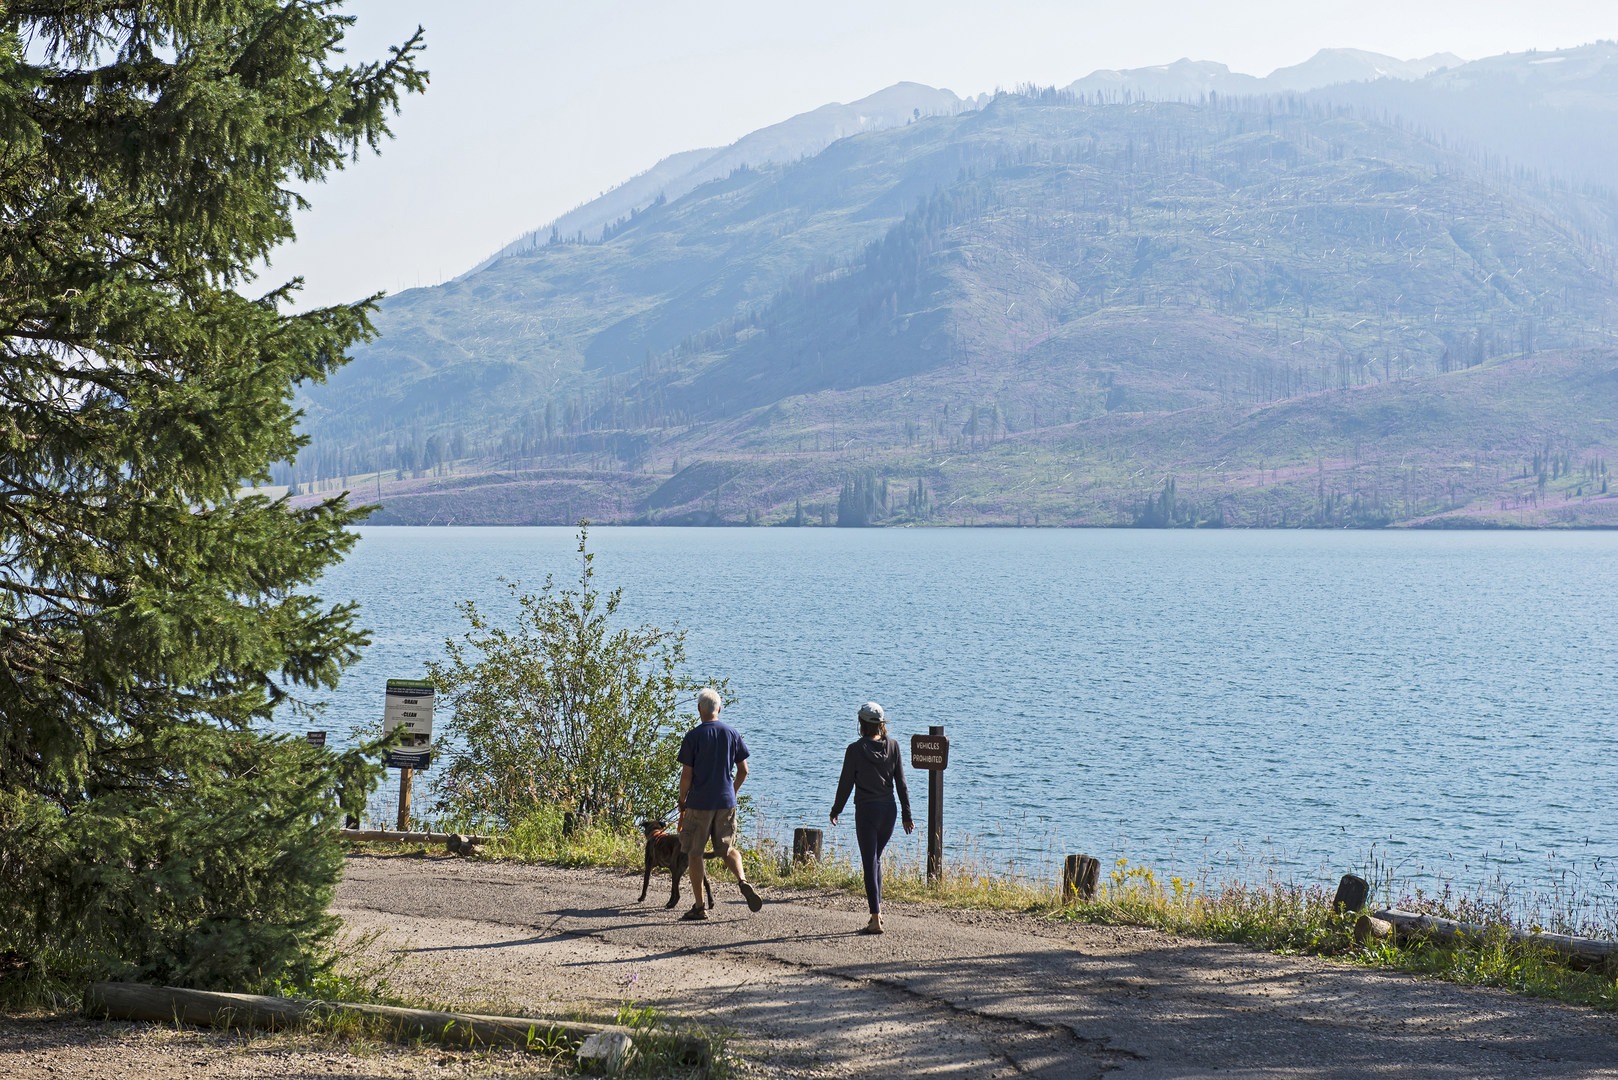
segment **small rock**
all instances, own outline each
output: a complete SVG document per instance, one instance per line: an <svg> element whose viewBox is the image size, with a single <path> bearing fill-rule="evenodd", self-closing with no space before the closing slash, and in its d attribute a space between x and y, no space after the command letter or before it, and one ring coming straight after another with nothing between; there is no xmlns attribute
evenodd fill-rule
<svg viewBox="0 0 1618 1080"><path fill-rule="evenodd" d="M595 1033L584 1040L576 1054L581 1067L595 1065L608 1075L616 1075L632 1060L635 1050L630 1036L621 1030Z"/></svg>

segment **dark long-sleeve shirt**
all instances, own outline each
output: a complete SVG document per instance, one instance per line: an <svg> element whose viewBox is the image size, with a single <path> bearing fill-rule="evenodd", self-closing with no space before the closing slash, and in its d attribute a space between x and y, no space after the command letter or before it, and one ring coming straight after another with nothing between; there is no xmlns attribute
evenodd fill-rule
<svg viewBox="0 0 1618 1080"><path fill-rule="evenodd" d="M911 820L911 812L898 741L891 739L880 740L861 738L850 744L846 750L831 815L835 817L841 813L852 792L856 806L866 802L891 801L896 791L904 820Z"/></svg>

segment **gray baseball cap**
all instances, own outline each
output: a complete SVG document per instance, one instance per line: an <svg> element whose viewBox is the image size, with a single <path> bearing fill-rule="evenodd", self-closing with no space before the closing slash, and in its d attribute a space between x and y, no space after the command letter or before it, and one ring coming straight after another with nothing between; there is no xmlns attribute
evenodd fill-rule
<svg viewBox="0 0 1618 1080"><path fill-rule="evenodd" d="M883 707L874 701L870 701L861 706L858 713L858 719L862 722L882 722L885 718Z"/></svg>

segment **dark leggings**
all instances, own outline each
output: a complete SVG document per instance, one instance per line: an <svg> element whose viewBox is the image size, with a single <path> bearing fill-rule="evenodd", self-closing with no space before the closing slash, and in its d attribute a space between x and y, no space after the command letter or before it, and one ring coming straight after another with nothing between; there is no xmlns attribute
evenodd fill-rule
<svg viewBox="0 0 1618 1080"><path fill-rule="evenodd" d="M891 802L871 802L855 804L855 830L861 857L865 889L871 914L880 914L881 886L881 856L893 832L897 817L897 806Z"/></svg>

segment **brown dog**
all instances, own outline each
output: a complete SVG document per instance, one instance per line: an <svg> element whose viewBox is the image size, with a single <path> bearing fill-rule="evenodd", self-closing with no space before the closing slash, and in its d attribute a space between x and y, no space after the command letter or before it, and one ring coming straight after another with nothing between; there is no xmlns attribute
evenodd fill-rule
<svg viewBox="0 0 1618 1080"><path fill-rule="evenodd" d="M665 908L674 908L679 901L682 881L686 875L689 859L682 847L677 832L667 832L667 823L653 818L639 823L646 835L645 860L642 891L638 900L644 902L648 893L650 877L654 868L667 868L671 875L671 894ZM713 908L714 904L710 881L704 878L707 908ZM705 858L714 857L714 852L710 849L703 854Z"/></svg>

